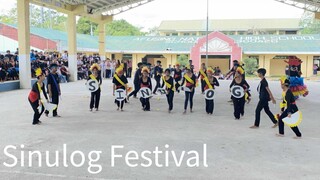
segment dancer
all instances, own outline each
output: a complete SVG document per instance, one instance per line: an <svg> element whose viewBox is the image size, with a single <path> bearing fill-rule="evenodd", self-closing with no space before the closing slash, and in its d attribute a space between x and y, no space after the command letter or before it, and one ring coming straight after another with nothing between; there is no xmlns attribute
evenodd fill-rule
<svg viewBox="0 0 320 180"><path fill-rule="evenodd" d="M150 72L148 67L143 67L141 71L142 71L142 77L140 79L140 88L144 88L145 87L150 89L151 90L152 90L152 86L151 79L149 76ZM150 98L144 98L140 97L140 101L142 105L143 108L141 108L145 111L150 111Z"/></svg>
<svg viewBox="0 0 320 180"><path fill-rule="evenodd" d="M279 127L279 134L276 135L282 137L284 136L284 124L283 119L287 117L291 118L291 115L299 111L295 101L295 98L289 87L290 87L290 82L288 79L284 78L282 78L281 81L281 87L283 90L282 96L283 98L282 106L281 110L281 114L278 119ZM297 125L290 128L293 130L296 135L295 139L296 138L301 138L302 135ZM299 123L302 121L298 122Z"/></svg>
<svg viewBox="0 0 320 180"><path fill-rule="evenodd" d="M121 89L125 90L126 95L127 97L127 89L128 89L127 85L128 81L126 77L124 75L124 71L123 67L124 67L122 63L116 70L115 75L114 73L113 81L112 81L114 85L113 86L113 96L115 96L115 92L117 89ZM118 112L119 110L123 111L124 102L125 103L127 102L126 98L122 101L121 102L116 99L115 100L115 104L116 102L118 109L117 107Z"/></svg>
<svg viewBox="0 0 320 180"><path fill-rule="evenodd" d="M33 120L32 124L34 125L38 125L42 123L40 120L39 120L44 111L44 108L43 103L41 97L41 92L43 92L43 94L48 103L49 102L45 88L45 86L43 82L45 79L46 78L45 75L39 67L35 72L37 78L37 82L34 83L28 97L29 102L34 112ZM40 108L40 113L39 110L39 106Z"/></svg>
<svg viewBox="0 0 320 180"><path fill-rule="evenodd" d="M47 77L48 92L49 94L50 102L57 105L57 107L59 103L59 96L61 95L61 91L59 77L57 73L58 67L58 65L54 63L50 65L50 69L51 71ZM55 110L53 110L53 117L61 117L57 112L58 107ZM47 111L46 109L45 114L48 118L49 113L48 109Z"/></svg>
<svg viewBox="0 0 320 180"><path fill-rule="evenodd" d="M137 64L138 68L135 73L134 80L134 91L133 91L128 95L127 99L130 100L128 99L132 96L134 96L134 98L137 98L137 93L139 92L140 88L139 80L141 76L142 73L141 72L143 65L141 62Z"/></svg>
<svg viewBox="0 0 320 180"><path fill-rule="evenodd" d="M206 84L205 80L204 80L207 76L206 67L205 63L202 63L201 66L197 79L199 79L200 76L201 86L201 91L203 95L204 93L204 88Z"/></svg>
<svg viewBox="0 0 320 180"><path fill-rule="evenodd" d="M190 66L188 66L185 68L186 72L183 78L181 86L183 86L185 82L186 83L186 87L190 89L190 92L186 91L185 92L185 97L184 110L183 114L186 114L188 103L189 99L190 101L190 111L192 114L193 102L193 97L195 92L196 84L196 77L192 72L190 68Z"/></svg>
<svg viewBox="0 0 320 180"><path fill-rule="evenodd" d="M153 92L153 94L156 94L157 90L160 86L160 81L162 76L163 70L161 67L161 61L157 61L157 64L154 68L154 78L156 82L156 86Z"/></svg>
<svg viewBox="0 0 320 180"><path fill-rule="evenodd" d="M89 75L88 80L92 79L93 80L97 81L99 84L99 88L95 92L91 92L90 110L91 111L92 111L94 107L97 112L99 109L99 105L101 93L101 88L102 80L101 73L99 73L100 69L100 66L98 64L94 63L90 68L91 74Z"/></svg>
<svg viewBox="0 0 320 180"><path fill-rule="evenodd" d="M178 93L180 92L179 88L180 86L179 81L181 81L182 77L182 70L180 68L180 64L177 63L175 66L174 72L175 88Z"/></svg>
<svg viewBox="0 0 320 180"><path fill-rule="evenodd" d="M295 97L295 99L298 99L300 95L301 96L306 97L309 93L309 92L306 85L304 83L304 78L301 77L302 74L301 69L301 65L303 62L302 60L294 56L289 56L289 60L284 62L289 63L289 73L290 89L293 94Z"/></svg>
<svg viewBox="0 0 320 180"><path fill-rule="evenodd" d="M215 89L215 86L219 86L219 82L218 82L217 78L215 78L213 74L214 74L214 72L212 68L208 68L207 71L207 77L204 78L204 83L206 83L204 87L204 91L206 91L208 89ZM212 115L214 110L214 102L213 98L212 100L207 100L207 99L205 100L206 106L206 110L207 114Z"/></svg>
<svg viewBox="0 0 320 180"><path fill-rule="evenodd" d="M269 88L268 83L265 77L266 71L266 69L262 68L261 68L257 70L258 75L261 79L260 83L257 89L259 93L259 101L256 108L255 115L255 120L254 125L249 128L259 128L260 120L261 110L264 109L266 113L269 117L273 124L275 124L271 127L274 128L277 126L277 122L273 114L270 110L269 105L269 101L272 100L272 104L276 104L276 100L274 98L270 89Z"/></svg>
<svg viewBox="0 0 320 180"><path fill-rule="evenodd" d="M167 101L169 105L168 113L169 112L170 114L173 108L174 89L174 84L173 79L170 75L171 73L170 69L167 69L165 70L165 74L162 78L163 81L162 88L165 86L166 86L165 88L167 92L166 93Z"/></svg>
<svg viewBox="0 0 320 180"><path fill-rule="evenodd" d="M240 118L240 116L244 116L245 99L245 95L241 97L235 97L233 94L232 96L233 103L234 109L234 114L235 120L239 120ZM231 92L231 88L236 85L242 87L244 91L244 95L247 92L250 87L246 80L244 80L242 75L241 72L242 71L236 71L234 80L232 82L230 85L230 90Z"/></svg>

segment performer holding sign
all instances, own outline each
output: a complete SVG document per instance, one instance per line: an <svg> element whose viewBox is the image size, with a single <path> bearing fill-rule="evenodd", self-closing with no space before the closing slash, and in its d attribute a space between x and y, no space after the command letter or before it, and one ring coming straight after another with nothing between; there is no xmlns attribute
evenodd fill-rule
<svg viewBox="0 0 320 180"><path fill-rule="evenodd" d="M207 72L206 68L205 63L202 63L201 66L197 79L198 77L198 80L200 76L201 86L201 91L203 95L204 93L204 88L206 84L205 80L204 80L207 76Z"/></svg>
<svg viewBox="0 0 320 180"><path fill-rule="evenodd" d="M232 97L234 109L234 116L236 120L238 120L240 119L240 115L242 116L244 115L245 99L245 94L248 90L250 86L249 85L246 80L244 80L242 75L240 71L236 71L234 80L232 82L230 85L230 90Z"/></svg>
<svg viewBox="0 0 320 180"><path fill-rule="evenodd" d="M120 65L116 70L115 75L114 73L113 81L112 81L114 85L113 88L113 96L116 96L115 102L117 105L117 110L121 109L121 111L123 111L123 107L125 102L127 102L126 99L128 90L127 92L127 85L128 81L126 77L124 76L123 71L123 65ZM118 94L115 94L116 93Z"/></svg>
<svg viewBox="0 0 320 180"><path fill-rule="evenodd" d="M33 125L41 124L41 122L39 119L43 113L44 111L44 106L42 101L41 100L41 92L43 92L43 94L48 103L49 101L46 92L44 83L42 82L46 79L45 75L39 67L35 72L37 78L37 82L34 83L28 97L28 99L32 108L34 112L33 121Z"/></svg>
<svg viewBox="0 0 320 180"><path fill-rule="evenodd" d="M150 71L149 71L148 67L143 67L141 71L142 71L142 77L140 79L140 91L145 88L149 89L149 90L151 94L152 87L151 78L149 76ZM145 95L141 97L140 96L140 101L142 105L142 109L145 111L150 111L150 93L149 95Z"/></svg>
<svg viewBox="0 0 320 180"><path fill-rule="evenodd" d="M214 98L213 100L215 86L219 86L219 82L218 81L213 75L214 72L212 68L208 68L207 71L207 75L208 76L204 77L204 83L206 83L204 87L204 92L206 97L205 101L206 105L206 110L207 114L212 115L214 110Z"/></svg>
<svg viewBox="0 0 320 180"><path fill-rule="evenodd" d="M288 79L284 78L282 78L281 81L281 87L283 90L282 97L283 95L283 100L281 110L281 114L278 119L279 129L279 134L276 135L282 137L284 136L284 122L287 117L289 119L294 119L294 115L297 114L297 118L293 121L290 123L285 122L288 126L289 125L296 135L295 139L296 138L301 138L302 135L301 134L298 128L298 126L302 119L301 112L299 111L295 101L295 97L292 92L290 88L290 82Z"/></svg>
<svg viewBox="0 0 320 180"><path fill-rule="evenodd" d="M170 75L171 72L170 69L166 69L165 71L165 75L162 78L163 81L162 88L165 86L167 100L169 107L168 111L170 114L173 108L174 89L175 88L174 85L173 79Z"/></svg>
<svg viewBox="0 0 320 180"><path fill-rule="evenodd" d="M195 92L196 82L196 77L191 71L190 67L186 67L186 72L183 78L181 86L183 86L185 82L186 83L186 87L191 90L189 91L185 91L185 97L184 110L183 114L186 114L187 106L188 106L188 102L190 99L190 112L192 112L193 104L193 97Z"/></svg>
<svg viewBox="0 0 320 180"><path fill-rule="evenodd" d="M97 112L99 108L100 97L101 95L101 90L100 86L102 83L101 73L99 73L100 69L100 67L99 65L95 63L90 68L91 73L88 78L88 80L87 84L91 79L95 85L92 86L93 89L91 89L91 94L90 107L90 111L92 111L94 107ZM89 89L90 91L90 88Z"/></svg>

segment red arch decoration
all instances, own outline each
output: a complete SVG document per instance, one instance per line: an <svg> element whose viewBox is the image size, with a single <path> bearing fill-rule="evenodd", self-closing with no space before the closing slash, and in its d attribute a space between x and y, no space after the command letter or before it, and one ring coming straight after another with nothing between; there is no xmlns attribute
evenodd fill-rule
<svg viewBox="0 0 320 180"><path fill-rule="evenodd" d="M209 43L209 48L208 55L230 55L230 69L233 65L233 60L237 60L241 61L242 57L242 48L238 46L238 45L233 39L222 33L217 31L216 31L214 32L213 32L208 35ZM204 37L199 39L197 43L195 44L191 50L190 57L193 61L193 64L196 71L198 71L200 67L201 61L201 55L205 55L206 53L205 49L206 45L206 37Z"/></svg>

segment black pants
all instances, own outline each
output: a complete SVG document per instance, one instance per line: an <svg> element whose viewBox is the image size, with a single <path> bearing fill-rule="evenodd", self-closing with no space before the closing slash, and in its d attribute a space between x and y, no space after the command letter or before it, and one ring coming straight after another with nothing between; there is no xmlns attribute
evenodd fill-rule
<svg viewBox="0 0 320 180"><path fill-rule="evenodd" d="M162 79L158 78L155 78L156 84L155 88L153 92L154 93L156 93L157 90L160 86L160 80Z"/></svg>
<svg viewBox="0 0 320 180"><path fill-rule="evenodd" d="M110 69L106 69L106 78L110 78L111 76L111 70Z"/></svg>
<svg viewBox="0 0 320 180"><path fill-rule="evenodd" d="M170 112L173 108L173 105L174 91L170 90L168 94L166 95L168 104L169 106L169 107Z"/></svg>
<svg viewBox="0 0 320 180"><path fill-rule="evenodd" d="M52 97L51 103L58 105L57 106L57 107L54 111L53 109L53 116L57 116L58 115L57 112L59 102L59 95L57 94L53 94ZM46 110L45 113L46 114L48 115L49 113L50 112Z"/></svg>
<svg viewBox="0 0 320 180"><path fill-rule="evenodd" d="M38 105L39 107L39 100L38 100L32 103L29 99L29 102L34 112L33 121L32 125L33 124L37 124L38 123L40 118L44 111L44 108L42 104L42 110L39 114Z"/></svg>
<svg viewBox="0 0 320 180"><path fill-rule="evenodd" d="M190 109L194 108L193 107L193 98L195 91L194 90L191 92L185 92L185 99L184 108L186 111L188 104L189 99L190 101Z"/></svg>
<svg viewBox="0 0 320 180"><path fill-rule="evenodd" d="M99 88L97 91L93 92L91 92L91 98L90 105L90 109L96 108L97 110L99 107L99 105L101 93L101 89Z"/></svg>
<svg viewBox="0 0 320 180"><path fill-rule="evenodd" d="M142 104L143 109L146 111L150 111L150 103L149 99L151 98L142 98L141 96L140 101Z"/></svg>
<svg viewBox="0 0 320 180"><path fill-rule="evenodd" d="M175 80L176 84L175 82L175 88L178 93L179 91L179 86L180 88L179 80Z"/></svg>
<svg viewBox="0 0 320 180"><path fill-rule="evenodd" d="M260 121L261 110L264 109L264 110L269 117L270 119L273 123L274 124L278 123L277 122L272 112L270 111L269 104L268 100L259 100L258 104L256 108L255 115L255 121L254 125L258 127L259 127Z"/></svg>
<svg viewBox="0 0 320 180"><path fill-rule="evenodd" d="M121 102L116 100L117 107L121 109L123 109L124 103L125 101L124 100L122 101Z"/></svg>
<svg viewBox="0 0 320 180"><path fill-rule="evenodd" d="M134 82L134 91L132 91L129 95L130 98L133 94L134 97L137 97L137 93L139 92L140 88L139 82Z"/></svg>
<svg viewBox="0 0 320 180"><path fill-rule="evenodd" d="M204 89L206 85L206 84L205 80L201 79L201 91L203 94L205 90Z"/></svg>
<svg viewBox="0 0 320 180"><path fill-rule="evenodd" d="M279 122L279 134L284 134L284 124L282 120L286 117L288 116L288 112L286 109L281 115L278 122ZM291 127L291 128L296 135L297 137L301 137L302 135L299 130L297 126L295 127Z"/></svg>
<svg viewBox="0 0 320 180"><path fill-rule="evenodd" d="M244 115L245 99L244 97L242 98L234 98L233 96L232 101L233 99L234 111L234 116L236 119L240 119L240 115L244 116L242 115Z"/></svg>
<svg viewBox="0 0 320 180"><path fill-rule="evenodd" d="M132 68L128 68L127 73L127 77L131 78L132 74Z"/></svg>
<svg viewBox="0 0 320 180"><path fill-rule="evenodd" d="M206 100L208 99L205 100L206 106L206 112L210 114L213 114L214 108L214 100Z"/></svg>

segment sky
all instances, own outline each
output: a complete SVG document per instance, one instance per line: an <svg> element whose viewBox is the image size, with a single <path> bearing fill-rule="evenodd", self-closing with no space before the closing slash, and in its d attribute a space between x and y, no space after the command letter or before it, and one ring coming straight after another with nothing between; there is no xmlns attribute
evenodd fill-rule
<svg viewBox="0 0 320 180"><path fill-rule="evenodd" d="M115 19L124 19L136 26L142 27L144 32L153 27L159 26L162 20L185 20L206 19L206 10L207 0L154 0L154 1L123 13L115 16ZM209 19L244 19L267 18L299 18L303 15L303 10L272 0L209 0ZM0 0L0 13L6 11L15 6L16 0Z"/></svg>

